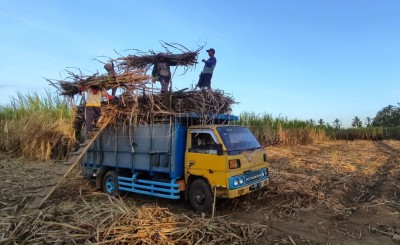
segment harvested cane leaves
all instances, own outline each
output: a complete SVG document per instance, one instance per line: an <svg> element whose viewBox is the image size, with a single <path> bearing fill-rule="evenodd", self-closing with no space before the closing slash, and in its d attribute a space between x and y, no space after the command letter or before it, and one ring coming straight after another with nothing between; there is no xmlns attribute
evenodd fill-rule
<svg viewBox="0 0 400 245"><path fill-rule="evenodd" d="M32 213L3 217L2 226L7 227L0 238L1 244L30 243L38 242L55 243L59 242L84 243L119 244L238 244L251 244L268 230L268 226L256 224L252 225L228 222L222 218L207 219L202 217L189 217L183 214L176 214L171 212L166 208L162 208L158 206L146 206L138 207L122 200L101 195L82 198L80 202L75 203L67 202Z"/></svg>
<svg viewBox="0 0 400 245"><path fill-rule="evenodd" d="M169 115L192 112L196 113L201 117L207 118L209 114L230 113L232 110L231 106L236 103L234 99L228 95L224 94L222 90L214 90L213 92L185 91L179 91L168 94L152 94L141 96L134 96L131 94L124 94L117 100L112 101L103 106L103 114L105 117L112 118L112 122L121 121L128 121L133 119L134 117L137 123L146 123L150 122L151 118L156 116Z"/></svg>

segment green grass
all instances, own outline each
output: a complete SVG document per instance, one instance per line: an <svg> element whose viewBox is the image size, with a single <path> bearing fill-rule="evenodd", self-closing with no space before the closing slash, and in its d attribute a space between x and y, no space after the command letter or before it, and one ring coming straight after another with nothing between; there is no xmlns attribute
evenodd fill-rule
<svg viewBox="0 0 400 245"><path fill-rule="evenodd" d="M254 113L245 112L240 115L240 119L238 123L241 125L248 126L262 145L289 145L306 144L328 140L374 140L393 139L400 140L400 127L392 127L388 128L376 127L367 127L340 129L336 129L330 126L324 125L315 125L308 122L295 119L291 120L281 117L274 117L271 115L266 113L257 115Z"/></svg>
<svg viewBox="0 0 400 245"><path fill-rule="evenodd" d="M287 145L306 144L326 140L326 136L325 132L322 128L313 126L310 123L299 120L290 120L286 118L280 117L275 118L271 115L266 113L257 115L253 113L244 112L240 116L239 124L249 127L253 133L262 145Z"/></svg>
<svg viewBox="0 0 400 245"><path fill-rule="evenodd" d="M355 140L359 139L366 140L383 140L388 139L400 140L400 127L361 127L359 128L336 129L330 128L326 129L328 136L332 139Z"/></svg>
<svg viewBox="0 0 400 245"><path fill-rule="evenodd" d="M46 93L43 97L36 93L29 93L25 95L17 91L17 97L11 97L10 105L0 106L0 119L7 120L20 118L30 114L39 112L48 116L55 119L71 119L73 116L73 111L67 104L65 100L61 97L57 95L52 94L50 91L46 91Z"/></svg>
<svg viewBox="0 0 400 245"><path fill-rule="evenodd" d="M11 97L9 105L0 106L0 150L3 151L36 159L45 160L65 157L65 155L75 142L75 133L73 128L74 112L72 108L58 95L46 90L46 94L42 96L36 93L29 93L24 95L18 91L16 97Z"/></svg>

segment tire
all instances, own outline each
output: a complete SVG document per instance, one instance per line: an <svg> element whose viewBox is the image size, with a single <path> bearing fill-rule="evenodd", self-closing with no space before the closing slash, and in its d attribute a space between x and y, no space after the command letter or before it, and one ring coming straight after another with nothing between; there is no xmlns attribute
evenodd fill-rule
<svg viewBox="0 0 400 245"><path fill-rule="evenodd" d="M103 191L109 195L114 197L119 196L120 193L118 181L118 175L116 171L114 170L110 170L104 175L103 182Z"/></svg>
<svg viewBox="0 0 400 245"><path fill-rule="evenodd" d="M201 178L194 180L192 184L190 185L189 194L189 200L192 207L197 211L202 212L207 212L205 213L211 212L214 199L214 197L211 190L209 185L208 182Z"/></svg>

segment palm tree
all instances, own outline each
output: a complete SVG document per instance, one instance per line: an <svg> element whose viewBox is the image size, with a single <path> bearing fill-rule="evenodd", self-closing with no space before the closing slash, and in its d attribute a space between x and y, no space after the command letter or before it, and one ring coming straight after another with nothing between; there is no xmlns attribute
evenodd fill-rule
<svg viewBox="0 0 400 245"><path fill-rule="evenodd" d="M361 119L357 116L355 116L355 117L352 121L352 126L355 127L362 127L362 123Z"/></svg>
<svg viewBox="0 0 400 245"><path fill-rule="evenodd" d="M365 120L366 122L366 127L370 127L372 122L372 118L368 116L367 116Z"/></svg>
<svg viewBox="0 0 400 245"><path fill-rule="evenodd" d="M341 121L337 118L333 121L333 127L336 129L340 129L342 125Z"/></svg>
<svg viewBox="0 0 400 245"><path fill-rule="evenodd" d="M323 119L319 119L318 122L319 127L320 126L324 126L325 123Z"/></svg>
<svg viewBox="0 0 400 245"><path fill-rule="evenodd" d="M315 121L312 119L310 119L306 122L308 123L312 126L316 125L315 124Z"/></svg>

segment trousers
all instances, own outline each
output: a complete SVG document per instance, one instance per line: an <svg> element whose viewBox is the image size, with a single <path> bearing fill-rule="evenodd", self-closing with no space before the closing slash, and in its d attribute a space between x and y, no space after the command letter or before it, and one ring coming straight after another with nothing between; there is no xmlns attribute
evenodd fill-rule
<svg viewBox="0 0 400 245"><path fill-rule="evenodd" d="M86 128L87 132L91 132L93 129L93 123L96 124L99 119L101 115L101 107L91 106L86 106L85 118Z"/></svg>

